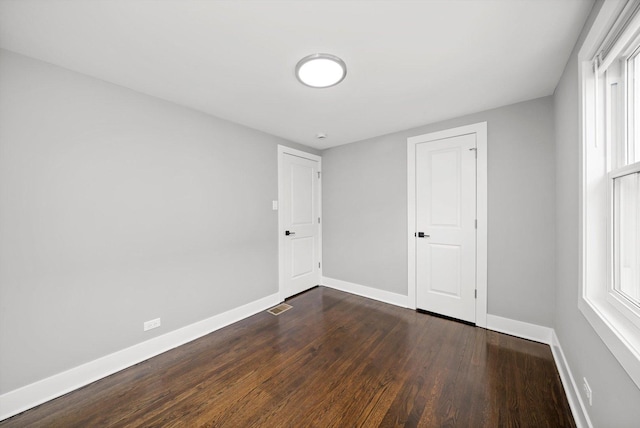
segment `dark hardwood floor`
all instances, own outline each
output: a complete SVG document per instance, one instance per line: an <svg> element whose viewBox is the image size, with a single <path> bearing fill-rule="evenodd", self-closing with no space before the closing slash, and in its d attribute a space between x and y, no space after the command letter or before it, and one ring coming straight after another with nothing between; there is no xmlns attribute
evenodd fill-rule
<svg viewBox="0 0 640 428"><path fill-rule="evenodd" d="M548 346L396 307L319 286L288 301L294 307L278 316L263 312L106 378L0 423L0 427L46 426L51 427L169 427L174 426L201 427L305 427L410 426L439 427L569 427L575 426Z"/></svg>

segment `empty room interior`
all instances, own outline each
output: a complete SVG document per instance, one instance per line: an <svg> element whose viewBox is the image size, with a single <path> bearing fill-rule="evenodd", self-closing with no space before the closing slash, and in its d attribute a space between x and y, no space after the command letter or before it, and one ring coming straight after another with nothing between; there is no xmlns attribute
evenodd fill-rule
<svg viewBox="0 0 640 428"><path fill-rule="evenodd" d="M266 426L639 427L640 417L640 0L435 0L413 1L0 0L0 427Z"/></svg>

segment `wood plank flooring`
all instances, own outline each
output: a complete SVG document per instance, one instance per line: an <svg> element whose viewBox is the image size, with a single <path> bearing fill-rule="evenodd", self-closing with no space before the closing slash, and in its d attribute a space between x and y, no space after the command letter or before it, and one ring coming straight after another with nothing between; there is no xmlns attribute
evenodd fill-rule
<svg viewBox="0 0 640 428"><path fill-rule="evenodd" d="M0 427L42 426L46 427L291 427L575 427L549 346L422 314L319 286L286 302L294 307L278 316L263 312L101 380L0 423Z"/></svg>

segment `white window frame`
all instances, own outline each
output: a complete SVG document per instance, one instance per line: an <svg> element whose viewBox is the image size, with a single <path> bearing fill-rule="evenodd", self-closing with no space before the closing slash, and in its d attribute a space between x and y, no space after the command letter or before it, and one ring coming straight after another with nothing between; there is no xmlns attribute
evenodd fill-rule
<svg viewBox="0 0 640 428"><path fill-rule="evenodd" d="M580 289L578 307L595 330L635 383L640 388L640 317L626 301L613 288L613 181L622 172L638 168L638 163L609 172L613 154L605 140L611 128L605 125L610 114L602 115L602 103L605 98L594 67L593 59L628 2L622 0L609 0L604 3L578 54L581 116L580 179ZM640 27L640 14L632 20L629 28Z"/></svg>
<svg viewBox="0 0 640 428"><path fill-rule="evenodd" d="M615 263L612 253L609 259L609 265L611 268L608 275L608 279L609 285L608 290L607 301L632 322L640 329L640 306L630 300L626 296L615 289ZM629 175L640 173L640 161L635 163L618 168L608 174L608 190L609 214L609 218L613 219L614 215L614 183L615 179ZM608 225L608 245L613 251L614 247L614 225L611 219Z"/></svg>

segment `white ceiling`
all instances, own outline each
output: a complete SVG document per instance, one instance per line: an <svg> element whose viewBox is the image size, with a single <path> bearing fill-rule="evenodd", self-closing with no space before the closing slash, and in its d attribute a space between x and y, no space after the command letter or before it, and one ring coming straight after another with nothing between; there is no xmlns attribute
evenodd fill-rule
<svg viewBox="0 0 640 428"><path fill-rule="evenodd" d="M0 47L74 70L297 142L322 149L478 111L552 94L573 46L594 1L588 0L463 0L389 1L244 1L143 0L1 0L0 5ZM347 78L336 87L316 90L300 84L293 75L297 60L317 51L340 56L348 66ZM325 141L314 138L319 131L329 134Z"/></svg>

